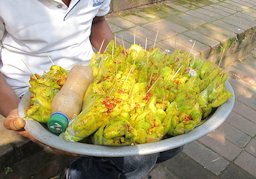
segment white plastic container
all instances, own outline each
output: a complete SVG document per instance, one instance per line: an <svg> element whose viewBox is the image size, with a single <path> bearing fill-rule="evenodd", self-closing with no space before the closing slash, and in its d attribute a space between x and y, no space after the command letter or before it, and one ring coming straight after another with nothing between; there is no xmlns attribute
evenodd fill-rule
<svg viewBox="0 0 256 179"><path fill-rule="evenodd" d="M93 80L93 74L92 69L88 66L84 66L79 64L73 67L68 74L67 80L66 81L60 91L54 96L52 104L52 114L47 124L50 131L58 134L64 132L66 128L68 125L69 120L73 120L71 119L76 115L80 113L82 107L83 97L89 85Z"/></svg>

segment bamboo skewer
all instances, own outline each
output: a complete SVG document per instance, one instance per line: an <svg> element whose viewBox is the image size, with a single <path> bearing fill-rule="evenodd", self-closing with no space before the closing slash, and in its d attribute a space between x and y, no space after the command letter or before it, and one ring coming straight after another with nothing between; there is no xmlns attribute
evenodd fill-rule
<svg viewBox="0 0 256 179"><path fill-rule="evenodd" d="M125 55L126 55L126 49L123 38L122 39L122 43Z"/></svg>
<svg viewBox="0 0 256 179"><path fill-rule="evenodd" d="M136 44L136 38L135 29L134 32L134 44Z"/></svg>
<svg viewBox="0 0 256 179"><path fill-rule="evenodd" d="M149 52L147 52L147 64L148 66L149 58Z"/></svg>
<svg viewBox="0 0 256 179"><path fill-rule="evenodd" d="M31 75L32 75L36 78L34 79L38 79L35 75L31 70L29 66L25 61L21 59L21 60L29 71Z"/></svg>
<svg viewBox="0 0 256 179"><path fill-rule="evenodd" d="M49 55L47 56L50 61L52 64L52 65L56 65L55 64L50 56Z"/></svg>
<svg viewBox="0 0 256 179"><path fill-rule="evenodd" d="M147 39L146 37L145 43L145 47L144 48L146 52L147 50Z"/></svg>
<svg viewBox="0 0 256 179"><path fill-rule="evenodd" d="M157 39L158 37L159 31L157 31L156 36L154 41L153 50L155 48Z"/></svg>
<svg viewBox="0 0 256 179"><path fill-rule="evenodd" d="M160 78L160 76L158 76L158 78L156 80L151 86L146 93L149 93L152 89L153 87L157 82Z"/></svg>
<svg viewBox="0 0 256 179"><path fill-rule="evenodd" d="M114 46L116 49L117 42L116 33L114 36Z"/></svg>
<svg viewBox="0 0 256 179"><path fill-rule="evenodd" d="M190 55L192 51L193 50L196 43L196 42L195 40L189 52Z"/></svg>
<svg viewBox="0 0 256 179"><path fill-rule="evenodd" d="M105 40L104 38L99 49L98 53L101 53L101 51L103 47L103 45L105 41Z"/></svg>
<svg viewBox="0 0 256 179"><path fill-rule="evenodd" d="M172 80L175 78L181 69L183 65L181 65L174 75L171 79Z"/></svg>
<svg viewBox="0 0 256 179"><path fill-rule="evenodd" d="M112 54L112 59L114 59L114 51L115 49L113 45L112 48L112 52L111 56Z"/></svg>

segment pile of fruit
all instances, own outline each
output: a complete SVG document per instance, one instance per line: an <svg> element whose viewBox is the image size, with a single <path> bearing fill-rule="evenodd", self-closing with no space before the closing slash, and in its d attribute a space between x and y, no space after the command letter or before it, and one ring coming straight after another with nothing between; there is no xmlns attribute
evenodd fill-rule
<svg viewBox="0 0 256 179"><path fill-rule="evenodd" d="M189 132L202 123L207 117L213 113L215 109L224 103L231 97L231 93L225 88L225 82L229 76L218 66L210 62L199 59L186 52L178 50L172 53L167 53L157 48L146 50L140 46L135 44L128 49L111 42L105 52L101 54L95 54L92 59L90 64L94 74L94 80L87 90L83 100L83 107L81 113L72 120L63 135L66 140L76 142L86 139L93 144L104 145L133 145L159 141L160 140Z"/></svg>

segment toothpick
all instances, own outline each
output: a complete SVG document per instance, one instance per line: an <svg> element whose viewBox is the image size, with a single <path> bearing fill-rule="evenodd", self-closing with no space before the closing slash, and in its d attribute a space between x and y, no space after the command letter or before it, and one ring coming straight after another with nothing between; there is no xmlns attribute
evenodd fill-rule
<svg viewBox="0 0 256 179"><path fill-rule="evenodd" d="M224 51L223 49L221 56L221 58L218 64L218 66L220 66L223 58L224 56L225 49Z"/></svg>
<svg viewBox="0 0 256 179"><path fill-rule="evenodd" d="M31 74L32 75L35 77L36 80L37 78L33 72L31 70L28 64L26 62L25 64L25 60L24 62L21 58L21 60L25 65Z"/></svg>
<svg viewBox="0 0 256 179"><path fill-rule="evenodd" d="M115 74L117 75L118 62L118 58L116 58L115 61L116 61L115 64ZM113 60L114 53L113 46L112 49L112 58Z"/></svg>
<svg viewBox="0 0 256 179"><path fill-rule="evenodd" d="M136 44L136 36L135 31L137 30L134 30L134 44Z"/></svg>
<svg viewBox="0 0 256 179"><path fill-rule="evenodd" d="M123 38L122 39L122 43L124 50L125 55L126 53L126 49Z"/></svg>
<svg viewBox="0 0 256 179"><path fill-rule="evenodd" d="M146 52L147 50L147 39L146 37L145 43L145 47L144 48Z"/></svg>
<svg viewBox="0 0 256 179"><path fill-rule="evenodd" d="M127 75L125 80L124 83L127 81L133 69L133 67L131 67L128 73L128 75Z"/></svg>
<svg viewBox="0 0 256 179"><path fill-rule="evenodd" d="M55 65L51 57L48 55L48 58L52 64L53 65Z"/></svg>
<svg viewBox="0 0 256 179"><path fill-rule="evenodd" d="M150 85L153 75L153 71L150 76L149 83Z"/></svg>
<svg viewBox="0 0 256 179"><path fill-rule="evenodd" d="M163 97L162 102L164 105L164 101L166 100L166 93L164 93L164 97Z"/></svg>
<svg viewBox="0 0 256 179"><path fill-rule="evenodd" d="M175 40L174 38L175 46L175 51L177 48L177 41L176 40L177 36L175 34Z"/></svg>
<svg viewBox="0 0 256 179"><path fill-rule="evenodd" d="M116 58L115 72L116 76L117 74L117 64L118 66L117 62L118 63Z"/></svg>
<svg viewBox="0 0 256 179"><path fill-rule="evenodd" d="M189 52L190 55L192 51L196 43L196 42L195 40Z"/></svg>
<svg viewBox="0 0 256 179"><path fill-rule="evenodd" d="M181 65L174 75L171 79L172 80L173 80L181 69L183 65Z"/></svg>
<svg viewBox="0 0 256 179"><path fill-rule="evenodd" d="M103 61L108 59L108 55L107 57L104 58L106 59L101 59L99 63L99 69L101 69L101 66Z"/></svg>
<svg viewBox="0 0 256 179"><path fill-rule="evenodd" d="M149 52L147 50L147 64L148 66L149 56Z"/></svg>
<svg viewBox="0 0 256 179"><path fill-rule="evenodd" d="M112 60L114 57L114 50L115 50L113 45L112 48Z"/></svg>
<svg viewBox="0 0 256 179"><path fill-rule="evenodd" d="M129 92L129 98L131 96L133 88L136 82L134 82Z"/></svg>
<svg viewBox="0 0 256 179"><path fill-rule="evenodd" d="M117 41L116 34L114 36L114 45L116 48L117 43L116 45Z"/></svg>
<svg viewBox="0 0 256 179"><path fill-rule="evenodd" d="M101 44L100 48L98 52L100 53L102 49L103 45L105 41L105 39L104 39Z"/></svg>
<svg viewBox="0 0 256 179"><path fill-rule="evenodd" d="M108 95L110 97L115 88L112 88Z"/></svg>
<svg viewBox="0 0 256 179"><path fill-rule="evenodd" d="M115 89L116 88L112 88L109 93L108 96L110 96L113 92Z"/></svg>
<svg viewBox="0 0 256 179"><path fill-rule="evenodd" d="M157 31L154 43L153 48L154 50L158 36L159 31Z"/></svg>
<svg viewBox="0 0 256 179"><path fill-rule="evenodd" d="M149 93L153 87L157 82L159 80L160 76L158 76L158 77L155 82L154 82L146 93Z"/></svg>
<svg viewBox="0 0 256 179"><path fill-rule="evenodd" d="M106 52L108 47L110 43L108 43L104 51L104 54Z"/></svg>

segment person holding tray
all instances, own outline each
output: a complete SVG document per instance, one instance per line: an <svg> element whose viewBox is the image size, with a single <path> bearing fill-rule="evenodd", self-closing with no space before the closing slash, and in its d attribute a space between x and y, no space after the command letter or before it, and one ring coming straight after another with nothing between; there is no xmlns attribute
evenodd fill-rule
<svg viewBox="0 0 256 179"><path fill-rule="evenodd" d="M112 38L112 33L104 17L110 11L110 0L53 0L25 1L14 0L10 1L0 1L0 112L5 118L4 125L7 129L16 131L22 135L36 142L38 142L24 130L25 121L19 117L17 108L21 98L28 90L30 76L35 73L41 74L48 69L53 63L67 69L69 69L76 64L81 63L89 65L94 50L104 49L108 43ZM106 179L121 178L144 178L152 169L156 163L164 161L172 157L181 151L182 147L175 149L158 154L158 153L149 155L111 158L101 157L81 157L72 163L66 173L66 178L74 179L85 178L102 178Z"/></svg>

